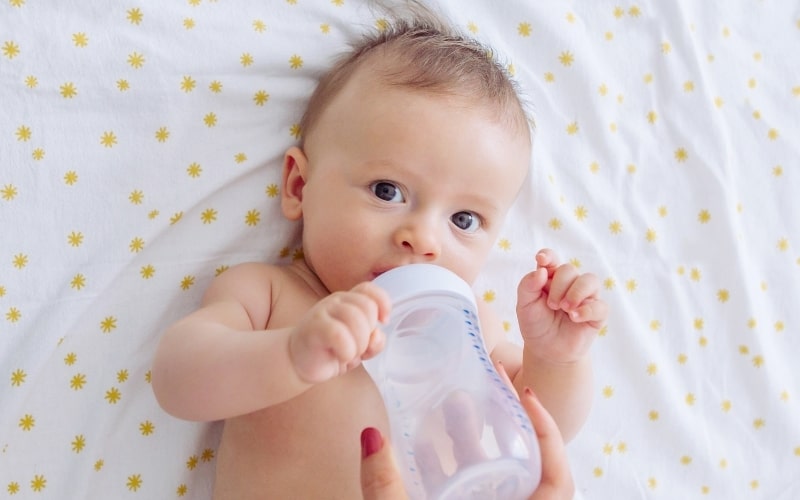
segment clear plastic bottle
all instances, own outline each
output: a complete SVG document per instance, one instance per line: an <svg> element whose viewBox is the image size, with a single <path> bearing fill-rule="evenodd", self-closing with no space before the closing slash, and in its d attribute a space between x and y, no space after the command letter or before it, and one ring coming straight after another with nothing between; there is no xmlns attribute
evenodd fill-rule
<svg viewBox="0 0 800 500"><path fill-rule="evenodd" d="M485 348L479 326L474 295L469 285L453 273L441 267L427 264L414 264L396 268L377 277L374 282L386 290L392 298L393 307L389 324L384 328L387 338L384 351L363 364L377 386L386 406L395 456L410 498L438 500L491 499L511 500L528 498L539 483L541 471L539 446L532 425L517 397L496 371Z"/></svg>

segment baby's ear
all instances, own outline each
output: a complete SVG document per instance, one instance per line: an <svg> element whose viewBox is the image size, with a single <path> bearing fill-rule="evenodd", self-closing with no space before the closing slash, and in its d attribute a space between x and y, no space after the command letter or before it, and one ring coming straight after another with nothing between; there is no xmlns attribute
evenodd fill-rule
<svg viewBox="0 0 800 500"><path fill-rule="evenodd" d="M284 216L291 220L297 220L301 218L302 214L302 199L303 191L306 181L307 166L308 162L304 152L299 147L293 146L286 151L284 158L281 192L281 206Z"/></svg>

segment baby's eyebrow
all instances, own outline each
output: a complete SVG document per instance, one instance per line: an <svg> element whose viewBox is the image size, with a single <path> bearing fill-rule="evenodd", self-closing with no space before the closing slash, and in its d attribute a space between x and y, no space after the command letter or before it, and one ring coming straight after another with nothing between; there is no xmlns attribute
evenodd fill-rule
<svg viewBox="0 0 800 500"><path fill-rule="evenodd" d="M370 159L363 162L362 165L369 168L374 169L388 169L394 171L413 171L413 169L406 167L403 163L399 163L389 158L383 159Z"/></svg>
<svg viewBox="0 0 800 500"><path fill-rule="evenodd" d="M500 209L495 198L483 192L477 192L465 194L463 198L467 204L481 207L488 210L496 212Z"/></svg>
<svg viewBox="0 0 800 500"><path fill-rule="evenodd" d="M467 199L467 201L459 211L466 210L474 213L481 219L483 224L488 227L497 222L501 215L501 209L493 199L487 196L474 197L474 201Z"/></svg>

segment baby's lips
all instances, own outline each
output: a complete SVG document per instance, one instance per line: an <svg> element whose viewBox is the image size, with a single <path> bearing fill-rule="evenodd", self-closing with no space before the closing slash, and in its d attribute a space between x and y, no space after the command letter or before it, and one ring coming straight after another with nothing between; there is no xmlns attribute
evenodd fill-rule
<svg viewBox="0 0 800 500"><path fill-rule="evenodd" d="M375 269L371 272L372 278L373 279L374 279L383 274L399 266L382 266L384 267L379 267Z"/></svg>

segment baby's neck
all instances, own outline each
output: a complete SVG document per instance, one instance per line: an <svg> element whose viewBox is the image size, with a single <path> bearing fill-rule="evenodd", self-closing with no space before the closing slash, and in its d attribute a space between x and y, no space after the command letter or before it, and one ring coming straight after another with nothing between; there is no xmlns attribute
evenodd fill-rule
<svg viewBox="0 0 800 500"><path fill-rule="evenodd" d="M300 258L295 260L285 268L296 275L303 281L320 297L328 296L330 292L317 275L304 259Z"/></svg>

